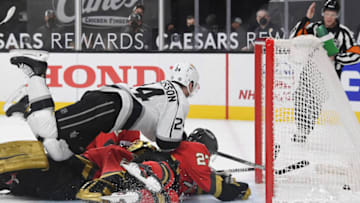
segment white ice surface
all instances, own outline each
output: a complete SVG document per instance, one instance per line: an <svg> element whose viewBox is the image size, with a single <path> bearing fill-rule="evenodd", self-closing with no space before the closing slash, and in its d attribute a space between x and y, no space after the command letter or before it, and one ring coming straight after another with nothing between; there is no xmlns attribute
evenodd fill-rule
<svg viewBox="0 0 360 203"><path fill-rule="evenodd" d="M254 131L253 122L236 121L216 120L188 119L185 125L186 132L190 132L196 128L200 127L209 129L217 136L219 147L219 151L253 162L254 162ZM0 127L1 133L0 138L0 142L24 139L34 139L29 127L21 121L0 116ZM245 182L249 183L252 193L249 199L245 201L238 200L231 202L254 203L264 203L265 192L264 191L264 184L254 184L254 172L243 172L241 173L234 173L233 176L239 181ZM218 170L223 169L242 168L246 168L247 166L219 156L217 156L210 165ZM52 201L32 199L0 194L0 202L6 202L13 203L24 202L28 203L33 202L54 202L58 203L63 202L83 202L81 201ZM194 196L183 201L187 203L196 203L200 202L213 203L220 201L210 195L202 195L200 196Z"/></svg>

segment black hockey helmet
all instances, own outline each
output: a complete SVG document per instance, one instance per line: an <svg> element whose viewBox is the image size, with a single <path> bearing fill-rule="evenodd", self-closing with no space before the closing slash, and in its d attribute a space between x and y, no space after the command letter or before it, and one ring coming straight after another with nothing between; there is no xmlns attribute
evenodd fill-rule
<svg viewBox="0 0 360 203"><path fill-rule="evenodd" d="M205 145L209 151L211 155L216 154L218 149L218 145L217 140L215 136L210 130L202 128L198 128L191 132L187 139L188 141L197 142L201 143Z"/></svg>
<svg viewBox="0 0 360 203"><path fill-rule="evenodd" d="M325 0L323 8L322 12L323 10L323 12L327 10L336 11L338 14L340 10L340 5L337 0Z"/></svg>

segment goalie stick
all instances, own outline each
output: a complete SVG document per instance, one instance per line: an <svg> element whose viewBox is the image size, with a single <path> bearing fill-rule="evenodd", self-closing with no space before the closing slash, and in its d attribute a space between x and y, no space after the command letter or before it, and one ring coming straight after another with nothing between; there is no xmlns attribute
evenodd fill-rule
<svg viewBox="0 0 360 203"><path fill-rule="evenodd" d="M291 171L303 168L306 166L307 166L311 163L310 162L306 160L302 160L302 161L297 162L286 167L282 169L274 169L276 175L282 175ZM221 156L244 164L250 166L254 167L254 169L257 168L263 170L265 170L265 166L256 164L243 159L232 156L221 152L216 153ZM242 172L247 170L245 169L229 169L231 170L235 170L232 172ZM249 168L248 170L253 170ZM223 170L226 171L228 170ZM236 171L237 170L239 171Z"/></svg>

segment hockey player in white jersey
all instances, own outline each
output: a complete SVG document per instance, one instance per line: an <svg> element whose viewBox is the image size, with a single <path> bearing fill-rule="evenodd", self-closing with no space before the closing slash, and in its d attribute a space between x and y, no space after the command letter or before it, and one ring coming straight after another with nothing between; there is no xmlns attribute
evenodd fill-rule
<svg viewBox="0 0 360 203"><path fill-rule="evenodd" d="M79 101L54 112L54 102L45 81L48 53L43 51L25 50L13 50L9 53L13 56L10 60L12 64L17 65L24 73L30 77L28 84L28 97L30 109L28 113L27 121L35 135L42 141L49 154L53 159L58 161L67 159L74 153L78 154L84 152L87 145L101 132L110 132L116 130L139 130L148 138L153 141L163 150L172 150L176 148L183 138L184 128L184 122L189 110L189 105L187 98L195 92L198 86L199 74L195 67L191 64L186 63L176 64L172 70L171 80L166 80L159 82L131 88L124 84L107 86L97 90L85 92Z"/></svg>

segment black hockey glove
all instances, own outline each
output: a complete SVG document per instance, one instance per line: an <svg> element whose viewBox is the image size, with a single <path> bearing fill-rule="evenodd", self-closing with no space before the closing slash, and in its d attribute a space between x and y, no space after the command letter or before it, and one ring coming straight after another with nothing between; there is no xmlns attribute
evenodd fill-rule
<svg viewBox="0 0 360 203"><path fill-rule="evenodd" d="M216 197L219 199L223 201L230 201L236 199L247 200L251 194L251 191L248 184L247 183L239 182L236 181L235 178L232 178L230 173L224 172L217 172L216 175L220 176L222 179L222 192L219 197Z"/></svg>

